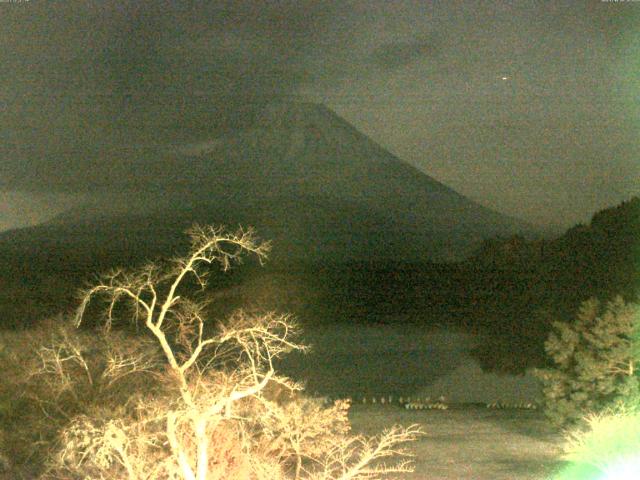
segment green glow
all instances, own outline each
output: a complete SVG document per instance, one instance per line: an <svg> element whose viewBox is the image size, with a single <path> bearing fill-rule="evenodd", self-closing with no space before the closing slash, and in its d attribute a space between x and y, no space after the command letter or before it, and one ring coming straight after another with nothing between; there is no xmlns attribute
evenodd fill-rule
<svg viewBox="0 0 640 480"><path fill-rule="evenodd" d="M640 451L638 454L630 457L620 458L614 462L605 466L597 467L592 464L575 461L550 480L638 480L640 473Z"/></svg>
<svg viewBox="0 0 640 480"><path fill-rule="evenodd" d="M571 463L551 480L628 480L640 478L640 410L638 401L630 401L626 404L622 404L600 414L591 415L585 418L587 425L587 429L576 430L567 435L565 446L565 459Z"/></svg>
<svg viewBox="0 0 640 480"><path fill-rule="evenodd" d="M631 458L624 459L618 462L606 469L605 474L602 480L637 480L640 475L640 454Z"/></svg>

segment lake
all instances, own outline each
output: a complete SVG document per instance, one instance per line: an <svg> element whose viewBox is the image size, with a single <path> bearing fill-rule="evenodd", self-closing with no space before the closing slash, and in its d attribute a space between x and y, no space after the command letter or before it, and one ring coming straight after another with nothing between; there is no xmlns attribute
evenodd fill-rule
<svg viewBox="0 0 640 480"><path fill-rule="evenodd" d="M534 401L540 398L540 383L529 373L523 376L496 374L482 372L477 362L470 354L473 347L488 338L446 328L430 329L414 325L378 325L374 326L332 325L306 328L303 334L303 341L312 347L311 353L303 354L293 354L283 360L279 366L279 371L297 380L306 381L307 392L336 397L348 396L356 399L374 396L433 396L445 395L450 402Z"/></svg>

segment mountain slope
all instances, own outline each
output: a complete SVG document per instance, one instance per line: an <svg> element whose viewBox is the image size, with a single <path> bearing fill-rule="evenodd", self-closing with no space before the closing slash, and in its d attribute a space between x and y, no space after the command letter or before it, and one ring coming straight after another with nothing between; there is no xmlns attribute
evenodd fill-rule
<svg viewBox="0 0 640 480"><path fill-rule="evenodd" d="M190 155L193 177L210 178L213 165L220 184L236 187L229 189L234 192L250 189L256 194L267 198L276 192L278 196L318 195L362 204L370 209L382 211L419 229L424 228L430 231L470 230L496 233L511 232L524 228L523 224L480 206L395 157L324 106L313 104L277 104L268 108L255 127L230 138L194 146L186 150Z"/></svg>
<svg viewBox="0 0 640 480"><path fill-rule="evenodd" d="M181 230L192 222L255 225L262 237L274 241L273 257L279 261L325 259L338 262L359 259L449 260L461 258L476 247L482 238L508 235L530 229L525 224L478 205L395 157L324 106L304 103L280 103L269 106L251 127L226 137L184 147L158 158L144 186L144 192L79 208L61 215L48 224L30 230L26 233L8 232L0 237L0 245L11 236L24 235L30 238L61 236L73 243L80 238L101 237L100 248L123 248L122 237L129 228L167 245L174 245Z"/></svg>

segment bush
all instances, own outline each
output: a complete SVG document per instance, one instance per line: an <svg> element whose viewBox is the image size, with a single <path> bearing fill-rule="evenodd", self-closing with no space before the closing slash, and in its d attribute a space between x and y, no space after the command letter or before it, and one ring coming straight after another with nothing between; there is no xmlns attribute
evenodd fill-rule
<svg viewBox="0 0 640 480"><path fill-rule="evenodd" d="M635 397L639 390L638 376L640 313L638 305L625 303L620 296L603 306L597 299L587 300L582 304L574 323L554 322L554 330L544 345L556 368L540 369L535 373L543 381L545 410L549 420L558 425L574 424L581 421L586 414L599 412L617 401Z"/></svg>
<svg viewBox="0 0 640 480"><path fill-rule="evenodd" d="M585 417L585 427L576 429L567 434L564 458L570 462L569 466L556 476L553 480L583 480L587 479L610 480L636 479L640 468L640 412L636 404L627 404L623 403L597 414L591 414Z"/></svg>
<svg viewBox="0 0 640 480"><path fill-rule="evenodd" d="M194 227L190 232L192 243L190 254L163 265L151 264L133 271L115 270L84 292L75 322L87 329L71 331L65 326L56 329L30 361L24 389L54 421L49 429L57 432L53 439L37 446L49 452L44 479L106 478L131 479L144 478L210 480L220 479L275 480L287 478L323 480L374 479L388 473L412 471L410 463L380 464L376 461L404 453L399 444L416 438L420 429L395 427L374 439L349 434L348 401L338 401L328 408L303 395L272 396L274 390L302 391L301 386L275 372L274 360L291 351L306 348L296 342L297 326L288 316L273 313L255 314L239 311L212 326L207 313L212 310L203 297L191 294L189 285L206 286L207 266L219 262L225 270L248 251L263 259L268 248L255 240L251 231L230 234L218 229ZM90 302L97 296L105 300L103 322L91 322ZM118 315L125 313L128 321L123 323ZM41 415L40 427L48 421Z"/></svg>
<svg viewBox="0 0 640 480"><path fill-rule="evenodd" d="M55 448L59 434L76 416L86 415L99 405L106 410L118 410L127 399L132 399L136 392L144 390L149 394L160 394L151 380L159 357L156 346L147 338L127 335L122 332L112 332L107 336L104 331L77 329L71 319L60 316L35 323L26 331L0 331L0 360L3 366L3 375L0 384L0 436L4 438L4 445L0 447L0 454L11 460L12 467L29 466L29 477L34 479L43 468L49 452ZM127 375L127 370L120 367L124 359L132 356L134 352L141 368L133 375Z"/></svg>

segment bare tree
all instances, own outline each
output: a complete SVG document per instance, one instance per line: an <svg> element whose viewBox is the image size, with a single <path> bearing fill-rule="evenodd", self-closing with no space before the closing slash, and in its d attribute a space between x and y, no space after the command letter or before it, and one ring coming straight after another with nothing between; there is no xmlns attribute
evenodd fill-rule
<svg viewBox="0 0 640 480"><path fill-rule="evenodd" d="M404 429L396 426L376 440L350 435L347 415L348 403L343 401L326 408L310 398L294 396L292 402L278 403L267 395L269 385L278 385L293 392L303 390L300 385L275 373L274 360L291 351L306 349L295 340L299 328L289 316L272 313L258 314L237 311L226 320L213 325L207 322L207 302L189 295L189 281L205 289L209 265L219 263L224 271L245 254L254 254L262 263L270 246L257 241L252 230L228 233L222 229L195 226L190 231L191 249L188 255L171 261L165 266L151 264L132 271L116 270L103 277L98 284L85 291L75 319L78 326L87 319L90 302L98 295L105 299L104 334L110 335L122 306L131 306L131 320L152 336L159 348L159 357L145 351L123 354L123 349L112 352L100 372L102 383L113 385L133 375L154 372L149 380L161 384L164 388L151 390L153 395L142 392L107 412L97 408L74 417L60 435L61 445L52 461L48 476L81 475L86 478L171 479L203 480L237 478L275 480L282 478L338 480L379 478L383 474L411 471L405 460L390 466L370 466L377 460L406 453L396 445L416 438L420 431L414 426ZM92 382L93 374L81 347L58 345L41 349L41 374L57 380L63 390L71 384L67 367L72 366Z"/></svg>

